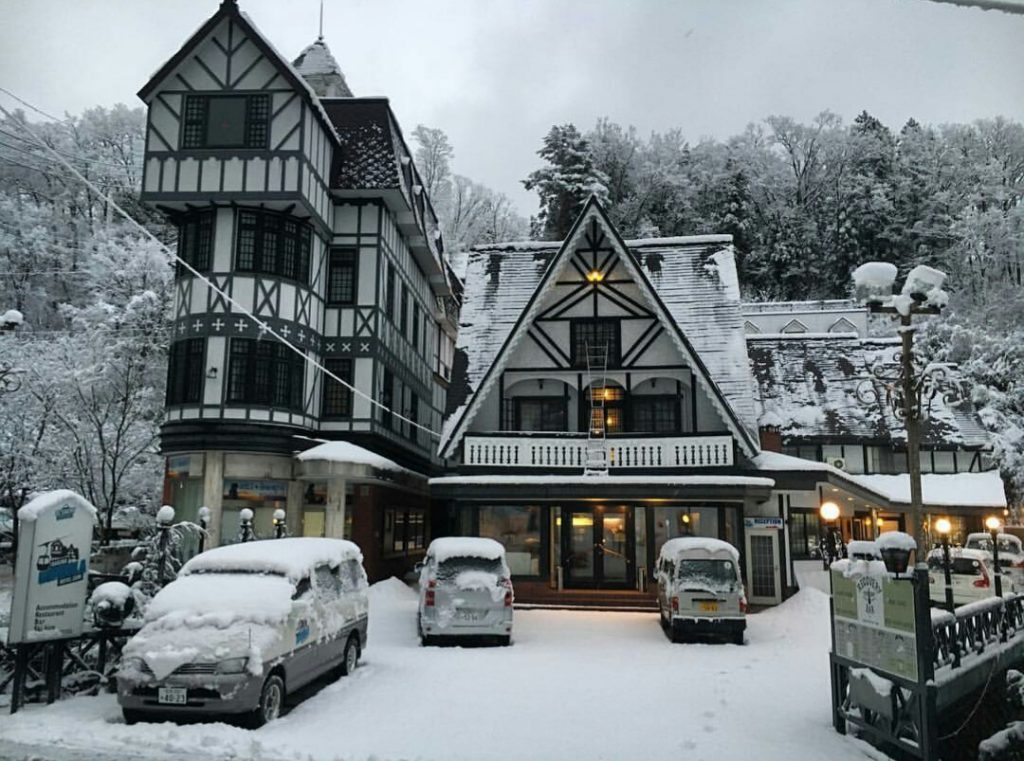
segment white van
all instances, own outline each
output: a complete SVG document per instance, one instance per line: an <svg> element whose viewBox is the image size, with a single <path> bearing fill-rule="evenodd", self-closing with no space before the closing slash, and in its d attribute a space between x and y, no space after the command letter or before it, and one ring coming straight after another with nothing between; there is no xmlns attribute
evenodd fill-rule
<svg viewBox="0 0 1024 761"><path fill-rule="evenodd" d="M669 632L673 642L680 642L690 635L710 635L743 644L746 625L747 602L739 569L739 554L737 549L727 542L715 539L699 537L684 537L669 540L662 546L657 564L658 601L662 624Z"/></svg>
<svg viewBox="0 0 1024 761"><path fill-rule="evenodd" d="M117 678L118 700L127 723L148 719L163 720L195 715L232 714L254 728L278 717L286 695L336 667L344 675L352 672L366 643L368 615L367 584L360 549L349 541L320 538L285 538L230 545L202 553L186 563L178 577L155 596L146 610L144 627L126 644Z"/></svg>
<svg viewBox="0 0 1024 761"><path fill-rule="evenodd" d="M418 624L421 642L425 645L441 639L462 638L495 638L499 644L507 645L511 643L513 620L513 590L503 545L493 539L469 537L448 537L433 540L420 567Z"/></svg>

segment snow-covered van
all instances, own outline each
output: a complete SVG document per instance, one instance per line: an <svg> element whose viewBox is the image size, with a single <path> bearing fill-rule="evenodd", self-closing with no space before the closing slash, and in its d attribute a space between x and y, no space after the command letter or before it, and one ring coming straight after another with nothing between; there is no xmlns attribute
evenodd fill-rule
<svg viewBox="0 0 1024 761"><path fill-rule="evenodd" d="M690 635L712 635L743 645L746 624L747 603L739 568L739 552L728 542L710 538L696 537L683 537L669 540L662 546L657 563L658 600L662 623L669 632L673 641L678 643Z"/></svg>
<svg viewBox="0 0 1024 761"><path fill-rule="evenodd" d="M368 614L367 585L360 549L349 541L321 538L285 538L230 545L204 552L187 562L177 578L155 595L146 610L144 626L126 645L117 679L118 697L126 722L150 719L165 720L188 715L232 714L250 726L259 726L278 717L286 695L335 668L345 675L353 670L366 643Z"/></svg>
<svg viewBox="0 0 1024 761"><path fill-rule="evenodd" d="M464 637L494 637L501 644L510 645L513 625L513 590L503 545L493 539L466 537L449 537L432 540L420 569L418 625L422 643L426 645L437 640Z"/></svg>

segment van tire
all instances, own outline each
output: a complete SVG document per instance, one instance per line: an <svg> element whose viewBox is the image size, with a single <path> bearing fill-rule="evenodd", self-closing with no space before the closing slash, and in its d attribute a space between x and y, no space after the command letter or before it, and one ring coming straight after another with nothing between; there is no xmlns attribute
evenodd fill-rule
<svg viewBox="0 0 1024 761"><path fill-rule="evenodd" d="M144 720L144 716L143 712L133 709L123 708L122 712L124 720L127 725L133 725Z"/></svg>
<svg viewBox="0 0 1024 761"><path fill-rule="evenodd" d="M503 647L507 647L511 645L512 638L511 635L506 635L504 636L499 636L497 639L498 645Z"/></svg>
<svg viewBox="0 0 1024 761"><path fill-rule="evenodd" d="M283 679L276 673L271 673L264 682L257 707L246 718L245 724L250 728L255 729L263 726L279 717L283 706L286 693Z"/></svg>
<svg viewBox="0 0 1024 761"><path fill-rule="evenodd" d="M353 634L349 638L345 646L341 668L341 672L343 676L349 675L353 673L358 664L360 653L357 635Z"/></svg>
<svg viewBox="0 0 1024 761"><path fill-rule="evenodd" d="M733 644L741 646L744 645L744 632L741 631L733 634Z"/></svg>

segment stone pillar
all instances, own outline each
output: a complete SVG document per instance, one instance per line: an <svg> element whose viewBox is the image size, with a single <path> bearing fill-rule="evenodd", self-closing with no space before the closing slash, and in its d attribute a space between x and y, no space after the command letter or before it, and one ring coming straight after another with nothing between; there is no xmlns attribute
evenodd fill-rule
<svg viewBox="0 0 1024 761"><path fill-rule="evenodd" d="M221 526L224 471L224 453L219 451L206 451L204 455L203 486L203 499L202 504L210 509L210 524L208 528L209 535L206 542L206 547L211 548L219 546L221 542L220 530Z"/></svg>
<svg viewBox="0 0 1024 761"><path fill-rule="evenodd" d="M343 538L346 507L346 479L338 477L331 477L327 483L327 503L325 507L325 536L332 538Z"/></svg>
<svg viewBox="0 0 1024 761"><path fill-rule="evenodd" d="M288 535L293 537L302 536L302 512L306 482L294 479L289 481L286 508L286 525Z"/></svg>

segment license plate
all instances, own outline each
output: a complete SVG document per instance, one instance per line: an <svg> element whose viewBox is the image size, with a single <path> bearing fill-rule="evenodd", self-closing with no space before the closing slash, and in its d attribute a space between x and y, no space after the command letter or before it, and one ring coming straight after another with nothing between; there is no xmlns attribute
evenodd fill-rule
<svg viewBox="0 0 1024 761"><path fill-rule="evenodd" d="M703 612L718 612L718 601L699 601L699 610Z"/></svg>
<svg viewBox="0 0 1024 761"><path fill-rule="evenodd" d="M177 705L186 705L187 701L187 690L184 688L158 688L158 703L162 704Z"/></svg>
<svg viewBox="0 0 1024 761"><path fill-rule="evenodd" d="M457 609L455 615L456 618L460 620L473 621L479 621L486 618L486 611L467 609Z"/></svg>

